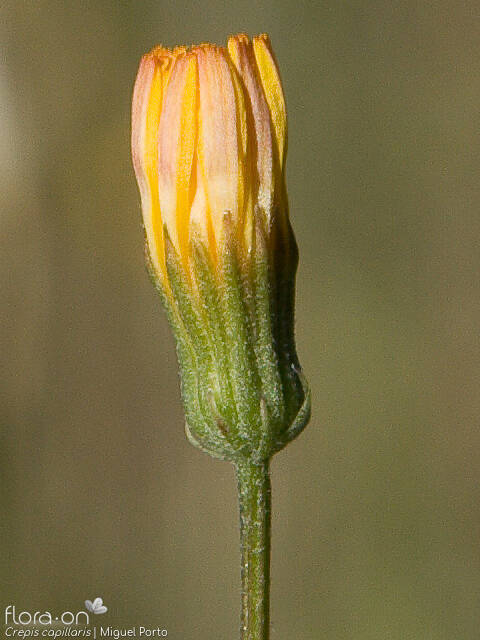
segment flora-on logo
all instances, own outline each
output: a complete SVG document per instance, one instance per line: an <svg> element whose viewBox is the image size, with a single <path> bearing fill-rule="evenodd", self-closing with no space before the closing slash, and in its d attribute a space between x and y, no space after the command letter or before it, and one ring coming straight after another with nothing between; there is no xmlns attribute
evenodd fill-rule
<svg viewBox="0 0 480 640"><path fill-rule="evenodd" d="M17 613L15 605L8 605L5 609L5 625L45 625L51 625L59 621L68 626L74 624L79 625L81 620L84 623L89 624L89 615L84 611L79 611L75 614L69 611L65 611L58 616L56 616L49 611L36 611L33 613L26 610ZM6 634L9 636L14 634ZM19 637L27 637L23 635Z"/></svg>
<svg viewBox="0 0 480 640"><path fill-rule="evenodd" d="M101 614L106 613L108 609L105 605L104 607L102 598L98 597L93 600L95 601L87 600L85 601L85 605L87 610L95 614Z"/></svg>

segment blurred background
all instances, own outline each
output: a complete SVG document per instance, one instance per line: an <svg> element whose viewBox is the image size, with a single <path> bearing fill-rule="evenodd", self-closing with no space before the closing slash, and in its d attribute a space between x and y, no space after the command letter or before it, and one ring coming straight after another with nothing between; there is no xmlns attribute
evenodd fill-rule
<svg viewBox="0 0 480 640"><path fill-rule="evenodd" d="M15 604L18 610L78 611L86 598L102 596L109 609L101 624L166 627L170 639L236 638L239 612L237 513L233 468L192 448L185 440L173 340L161 307L144 269L140 205L129 150L131 92L140 56L157 43L224 42L230 32L270 33L283 77L290 118L288 180L292 219L301 253L297 300L297 332L299 357L313 390L313 418L303 435L273 460L272 638L303 640L475 640L480 626L480 379L479 186L480 21L477 2L456 2L307 2L300 0L250 2L124 1L7 0L3 7L0 91L1 320L0 605Z"/></svg>

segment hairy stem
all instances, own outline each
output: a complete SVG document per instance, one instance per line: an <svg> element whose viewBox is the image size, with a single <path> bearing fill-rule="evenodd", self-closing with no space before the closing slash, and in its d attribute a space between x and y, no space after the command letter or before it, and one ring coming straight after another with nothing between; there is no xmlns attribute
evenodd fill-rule
<svg viewBox="0 0 480 640"><path fill-rule="evenodd" d="M236 464L239 497L242 593L241 632L241 640L269 640L269 601L270 579L270 536L271 514L271 489L268 462L255 463L245 460Z"/></svg>

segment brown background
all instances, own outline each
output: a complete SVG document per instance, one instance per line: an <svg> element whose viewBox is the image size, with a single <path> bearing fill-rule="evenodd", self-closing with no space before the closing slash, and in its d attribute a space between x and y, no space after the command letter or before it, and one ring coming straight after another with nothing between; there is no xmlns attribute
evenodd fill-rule
<svg viewBox="0 0 480 640"><path fill-rule="evenodd" d="M185 440L173 343L166 320L144 270L139 200L129 157L130 97L139 57L153 45L225 40L231 32L270 32L282 72L290 117L288 180L292 218L301 252L297 305L298 351L314 395L313 421L300 439L273 460L273 638L303 640L477 640L480 624L479 236L480 12L476 2L308 2L296 0L254 2L121 1L11 0L4 5L0 135L2 327L1 450L1 601L23 610L77 611L86 599L101 595L109 607L102 624L164 626L173 640L205 640L237 637L239 596L236 506L232 468L191 448Z"/></svg>

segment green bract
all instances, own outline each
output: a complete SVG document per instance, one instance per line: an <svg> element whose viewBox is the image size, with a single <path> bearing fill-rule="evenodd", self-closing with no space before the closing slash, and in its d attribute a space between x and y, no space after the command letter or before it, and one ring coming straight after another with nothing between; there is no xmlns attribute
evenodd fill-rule
<svg viewBox="0 0 480 640"><path fill-rule="evenodd" d="M295 276L298 260L297 246L290 225L283 232L280 225L272 225L270 230L265 229L264 216L256 215L252 246L248 254L239 251L230 214L224 213L224 239L215 265L201 238L194 235L190 241L189 269L186 270L165 229L167 267L169 292L156 274L147 253L149 272L160 293L174 332L181 375L183 400L185 408L187 437L194 445L215 457L239 462L244 458L256 463L267 460L299 434L310 418L310 392L297 358L294 339L294 310Z"/></svg>

